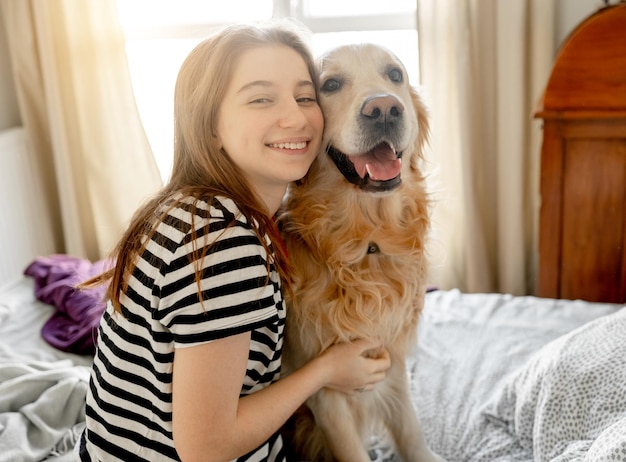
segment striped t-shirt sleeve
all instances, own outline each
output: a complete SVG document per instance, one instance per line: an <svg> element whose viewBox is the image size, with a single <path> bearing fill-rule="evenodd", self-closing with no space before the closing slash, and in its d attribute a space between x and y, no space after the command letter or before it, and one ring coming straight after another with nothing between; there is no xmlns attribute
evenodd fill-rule
<svg viewBox="0 0 626 462"><path fill-rule="evenodd" d="M188 239L191 233L187 233L173 250L169 263L163 266L162 276L158 282L159 297L160 301L156 316L172 333L176 348L190 346L252 330L266 323L277 314L274 296L275 289L268 276L267 255L258 238L246 222L238 221L229 226L226 219L212 218L208 236L198 232L195 241ZM199 249L208 246L208 252L196 263L192 258L194 246ZM183 209L175 209L171 212L179 214L178 219L189 219ZM199 288L195 275L197 263L201 271ZM162 232L168 233L165 223ZM196 216L196 223L203 221Z"/></svg>

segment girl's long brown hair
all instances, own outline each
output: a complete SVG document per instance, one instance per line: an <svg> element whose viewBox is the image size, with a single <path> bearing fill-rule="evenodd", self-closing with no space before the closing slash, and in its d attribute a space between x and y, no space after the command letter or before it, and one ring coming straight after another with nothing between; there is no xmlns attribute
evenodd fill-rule
<svg viewBox="0 0 626 462"><path fill-rule="evenodd" d="M180 197L191 196L196 199L193 206L200 200L210 203L216 194L230 197L252 225L268 255L268 266L273 263L287 291L291 291L288 258L275 222L238 167L218 144L217 128L220 106L238 59L243 52L252 48L269 45L285 45L299 53L306 63L312 80L317 88L317 72L302 29L291 21L275 21L262 26L242 25L230 26L202 42L193 49L181 66L176 83L174 101L174 158L171 178L165 186L135 213L129 226L111 253L115 267L82 285L86 287L109 282L106 297L112 302L116 311L121 312L120 295L126 290L129 279L148 241L169 209L177 206ZM207 246L195 250L196 280L200 297L200 262L207 250ZM272 250L266 243L264 234L270 237ZM171 200L167 209L162 205Z"/></svg>

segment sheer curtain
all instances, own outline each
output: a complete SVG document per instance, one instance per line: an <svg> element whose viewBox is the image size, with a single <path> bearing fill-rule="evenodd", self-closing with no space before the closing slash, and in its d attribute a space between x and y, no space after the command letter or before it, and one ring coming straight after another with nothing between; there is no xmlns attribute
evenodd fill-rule
<svg viewBox="0 0 626 462"><path fill-rule="evenodd" d="M417 0L421 80L431 111L430 165L433 171L430 179L433 191L433 230L431 283L442 288L456 288L470 292L504 292L518 295L533 293L536 269L539 174L541 127L532 117L534 106L542 93L553 63L555 0Z"/></svg>
<svg viewBox="0 0 626 462"><path fill-rule="evenodd" d="M115 0L0 0L22 121L32 149L39 156L48 200L47 205L54 221L56 251L94 260L104 257L114 244L138 205L161 185L160 176L137 112L127 65L123 35L118 20Z"/></svg>

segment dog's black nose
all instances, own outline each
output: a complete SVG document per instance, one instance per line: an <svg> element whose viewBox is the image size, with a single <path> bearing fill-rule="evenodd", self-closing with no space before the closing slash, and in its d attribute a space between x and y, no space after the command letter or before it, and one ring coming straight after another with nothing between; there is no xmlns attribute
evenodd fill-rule
<svg viewBox="0 0 626 462"><path fill-rule="evenodd" d="M367 118L379 122L384 122L393 120L401 116L404 110L404 106L402 104L396 97L389 95L376 95L366 99L361 109L361 114Z"/></svg>

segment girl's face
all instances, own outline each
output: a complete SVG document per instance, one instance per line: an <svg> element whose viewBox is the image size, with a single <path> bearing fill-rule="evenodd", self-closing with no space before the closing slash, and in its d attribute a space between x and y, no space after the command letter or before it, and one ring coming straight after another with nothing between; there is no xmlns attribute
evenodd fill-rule
<svg viewBox="0 0 626 462"><path fill-rule="evenodd" d="M267 45L246 51L239 58L220 107L217 129L220 145L243 171L256 192L273 208L277 199L282 198L288 183L301 178L306 174L320 147L323 128L323 117L317 102L315 89L306 65L301 56L292 48L281 45Z"/></svg>

